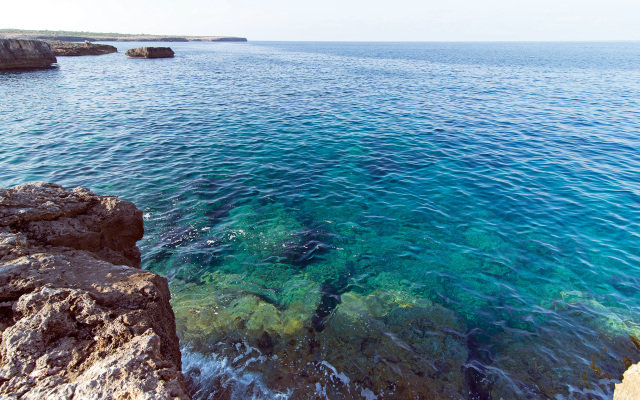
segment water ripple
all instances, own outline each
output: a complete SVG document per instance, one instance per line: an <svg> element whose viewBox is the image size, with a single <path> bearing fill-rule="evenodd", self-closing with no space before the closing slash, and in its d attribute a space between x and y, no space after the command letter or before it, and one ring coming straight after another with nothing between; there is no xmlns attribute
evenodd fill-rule
<svg viewBox="0 0 640 400"><path fill-rule="evenodd" d="M0 182L3 187L38 180L87 186L99 193L117 194L136 203L145 212L146 236L141 243L145 267L169 276L176 294L194 291L175 305L183 340L203 344L216 333L181 325L180 312L205 287L224 309L250 298L284 318L297 309L287 328L329 326L340 312L386 327L378 333L415 352L425 344L390 322L387 314L429 301L448 308L466 325L467 356L459 393L508 398L607 398L627 362L640 360L640 354L629 338L640 335L639 305L640 159L640 70L637 65L637 43L579 44L389 44L273 43L231 44L175 43L176 59L136 61L114 54L97 57L60 58L58 69L28 73L0 72ZM386 397L348 365L339 368L367 398ZM231 373L224 354L204 356L189 353L185 360L220 364L210 376ZM352 315L341 296L370 305ZM250 396L277 395L261 383ZM258 342L277 352L280 341L266 342L259 331ZM349 390L336 381L321 390ZM243 385L255 376L240 374L234 382ZM297 340L307 336L305 328L297 328ZM299 296L312 305L296 306ZM380 290L393 293L379 301Z"/></svg>

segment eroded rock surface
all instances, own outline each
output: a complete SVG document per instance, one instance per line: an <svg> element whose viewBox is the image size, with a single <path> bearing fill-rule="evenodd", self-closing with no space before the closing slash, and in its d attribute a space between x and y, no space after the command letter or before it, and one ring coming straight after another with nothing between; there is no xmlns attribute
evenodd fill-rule
<svg viewBox="0 0 640 400"><path fill-rule="evenodd" d="M34 40L0 39L0 70L5 69L35 68L52 66L50 65L58 61L57 60L48 44L42 41Z"/></svg>
<svg viewBox="0 0 640 400"><path fill-rule="evenodd" d="M30 399L188 399L181 371L181 359L173 312L169 303L170 295L166 279L139 269L141 255L135 244L143 235L142 213L132 204L113 197L96 195L83 188L68 191L58 185L41 183L0 190L0 329L2 336L0 347L0 397Z"/></svg>
<svg viewBox="0 0 640 400"><path fill-rule="evenodd" d="M47 40L46 42L50 45L55 56L75 56L98 55L108 54L117 52L117 48L113 46L104 44L96 44L86 41L83 43L71 42L55 40Z"/></svg>
<svg viewBox="0 0 640 400"><path fill-rule="evenodd" d="M141 48L130 49L125 52L125 56L126 55L133 58L170 58L174 57L174 53L172 49L168 47L139 47Z"/></svg>

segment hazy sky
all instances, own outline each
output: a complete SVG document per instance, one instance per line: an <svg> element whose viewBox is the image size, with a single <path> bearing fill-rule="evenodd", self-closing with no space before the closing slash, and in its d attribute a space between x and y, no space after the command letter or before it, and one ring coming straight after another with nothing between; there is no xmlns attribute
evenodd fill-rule
<svg viewBox="0 0 640 400"><path fill-rule="evenodd" d="M328 0L312 2L293 0L118 0L91 2L76 0L30 0L16 1L4 0L0 17L0 28L98 31L105 32L189 35L229 35L244 36L252 40L444 41L541 40L640 40L640 0L634 0L420 0Z"/></svg>

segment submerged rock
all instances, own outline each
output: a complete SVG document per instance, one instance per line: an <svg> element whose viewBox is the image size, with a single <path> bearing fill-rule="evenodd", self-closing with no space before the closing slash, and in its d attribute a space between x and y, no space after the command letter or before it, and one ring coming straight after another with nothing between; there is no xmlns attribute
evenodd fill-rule
<svg viewBox="0 0 640 400"><path fill-rule="evenodd" d="M96 44L86 41L83 43L78 43L55 40L47 40L46 42L50 45L55 56L75 56L98 55L108 54L117 52L117 48L113 46L104 44Z"/></svg>
<svg viewBox="0 0 640 400"><path fill-rule="evenodd" d="M553 313L546 313L544 323L535 324L535 331L514 336L507 331L499 333L492 339L494 356L484 378L488 384L487 390L493 399L506 398L546 399L553 398L576 398L611 399L615 383L621 381L624 370L640 360L640 342L637 337L639 331L631 315L616 307L607 307L579 292L564 293L564 299L553 302Z"/></svg>
<svg viewBox="0 0 640 400"><path fill-rule="evenodd" d="M0 70L5 69L36 68L50 66L57 61L49 45L42 41L34 40L0 39Z"/></svg>
<svg viewBox="0 0 640 400"><path fill-rule="evenodd" d="M468 357L465 334L467 327L454 313L429 301L400 291L379 290L367 295L348 292L341 295L341 300L326 318L324 329L317 331L313 326L313 318L321 301L321 289L318 284L300 279L283 288L290 298L287 304L274 305L251 293L232 292L231 281L225 284L222 278L213 284L178 288L175 300L176 316L181 337L192 353L215 354L218 363L230 370L259 374L267 387L278 392L289 392L294 399L321 398L337 399L364 398L391 399L409 398L432 399L467 399L464 378L460 372ZM188 381L212 398L226 398L228 388L212 379L208 384L202 382L202 370L194 366L185 370Z"/></svg>
<svg viewBox="0 0 640 400"><path fill-rule="evenodd" d="M141 47L127 50L124 55L134 58L170 58L174 57L174 53L172 49L168 47Z"/></svg>
<svg viewBox="0 0 640 400"><path fill-rule="evenodd" d="M181 370L181 358L173 313L169 303L170 295L166 278L139 269L140 255L135 243L143 236L142 213L133 204L114 197L96 195L86 189L78 188L70 192L57 185L38 183L0 190L0 331L2 335L0 346L0 397L28 399L101 399L105 398L136 399L188 399Z"/></svg>

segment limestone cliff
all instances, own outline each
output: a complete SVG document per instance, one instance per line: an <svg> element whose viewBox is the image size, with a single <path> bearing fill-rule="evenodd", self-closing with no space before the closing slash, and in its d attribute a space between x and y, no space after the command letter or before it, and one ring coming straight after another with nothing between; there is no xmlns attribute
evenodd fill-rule
<svg viewBox="0 0 640 400"><path fill-rule="evenodd" d="M0 346L0 397L34 399L188 399L181 370L181 359L173 312L169 303L170 295L166 279L140 269L140 253L135 244L143 235L142 213L133 204L114 197L96 195L86 189L79 188L69 191L55 184L38 183L0 190L0 331L2 335Z"/></svg>
<svg viewBox="0 0 640 400"><path fill-rule="evenodd" d="M48 44L44 42L37 40L0 39L0 70L5 69L32 68L47 67L57 62L57 60Z"/></svg>

